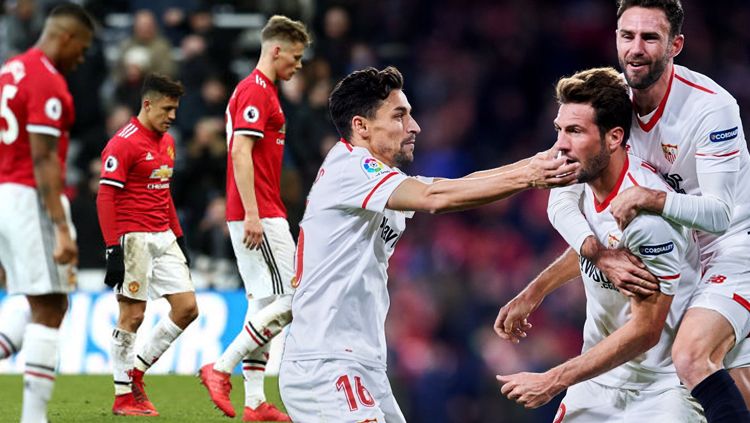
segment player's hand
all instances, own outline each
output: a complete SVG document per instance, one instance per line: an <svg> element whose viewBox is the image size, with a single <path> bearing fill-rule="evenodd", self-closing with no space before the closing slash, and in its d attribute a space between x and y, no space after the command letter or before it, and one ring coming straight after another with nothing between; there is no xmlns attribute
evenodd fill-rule
<svg viewBox="0 0 750 423"><path fill-rule="evenodd" d="M186 261L186 265L190 268L191 261L185 241L184 236L176 237L176 241L184 256Z"/></svg>
<svg viewBox="0 0 750 423"><path fill-rule="evenodd" d="M69 228L67 224L57 224L54 226L55 230L55 237L56 243L53 255L54 260L59 264L66 264L74 262L77 262L78 256L78 249L74 240L72 239Z"/></svg>
<svg viewBox="0 0 750 423"><path fill-rule="evenodd" d="M642 208L642 201L647 194L647 193L643 187L636 186L627 189L617 195L610 204L610 210L617 223L620 230L624 230L628 225L638 214Z"/></svg>
<svg viewBox="0 0 750 423"><path fill-rule="evenodd" d="M546 404L550 401L557 395L567 388L554 377L553 370L543 373L534 373L524 372L505 376L497 374L496 378L501 385L501 393L511 400L529 409L537 408Z"/></svg>
<svg viewBox="0 0 750 423"><path fill-rule="evenodd" d="M570 163L566 163L567 159L563 157L555 158L552 155L552 149L548 151L537 153L530 161L526 167L529 186L533 188L551 188L570 185L577 182L577 177L576 172L580 166L580 162Z"/></svg>
<svg viewBox="0 0 750 423"><path fill-rule="evenodd" d="M245 247L252 250L260 248L263 240L263 228L259 217L255 216L246 216L243 222L243 243Z"/></svg>
<svg viewBox="0 0 750 423"><path fill-rule="evenodd" d="M514 343L519 343L521 338L526 338L528 330L532 328L532 324L528 323L528 316L535 310L536 310L541 302L541 299L534 299L527 291L523 291L500 309L493 328L499 337Z"/></svg>
<svg viewBox="0 0 750 423"><path fill-rule="evenodd" d="M629 251L623 248L613 249L609 249L603 248L598 252L595 264L616 287L627 296L648 296L659 291L659 282L657 278L649 272L639 258L635 256Z"/></svg>
<svg viewBox="0 0 750 423"><path fill-rule="evenodd" d="M106 265L105 284L110 287L114 287L121 288L124 281L125 266L124 265L124 255L122 247L119 245L114 245L106 248Z"/></svg>

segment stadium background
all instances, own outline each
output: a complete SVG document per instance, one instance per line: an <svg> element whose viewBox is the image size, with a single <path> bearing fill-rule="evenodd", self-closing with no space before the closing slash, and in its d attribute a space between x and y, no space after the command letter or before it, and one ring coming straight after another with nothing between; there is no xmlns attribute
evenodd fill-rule
<svg viewBox="0 0 750 423"><path fill-rule="evenodd" d="M551 123L556 111L551 92L556 78L587 67L616 64L614 34L616 9L614 0L393 0L371 1L260 0L201 2L197 0L83 1L102 25L86 63L68 78L75 100L77 119L72 136L67 188L79 237L82 292L72 297L68 326L62 372L108 372L107 344L115 305L110 293L102 292L103 247L95 210L100 152L108 138L138 107L138 89L144 73L155 69L180 79L187 87L173 131L178 143L173 193L193 257L193 276L200 290L201 318L155 371L189 373L201 362L216 355L239 327L245 309L223 219L225 163L224 107L235 83L253 68L259 49L259 29L273 12L305 21L315 36L300 74L280 88L288 122L283 191L293 229L302 215L305 195L328 148L338 139L327 116L326 101L333 83L350 71L367 66L397 65L406 77L406 91L422 129L410 174L458 177L475 170L509 163L550 147L555 136ZM493 375L524 370L541 371L579 353L584 306L583 290L574 282L547 299L531 319L535 326L529 338L517 346L500 341L491 330L498 309L566 247L546 219L546 191L531 191L473 212L440 216L420 215L412 221L391 262L389 287L392 301L387 327L390 351L389 374L397 397L410 422L549 422L557 405L530 412L501 398ZM676 62L713 77L738 99L746 128L750 111L750 4L745 0L684 0L686 47ZM6 0L0 20L0 60L32 46L53 0ZM4 361L0 371L17 371L17 361ZM162 304L151 309L152 317L164 312Z"/></svg>

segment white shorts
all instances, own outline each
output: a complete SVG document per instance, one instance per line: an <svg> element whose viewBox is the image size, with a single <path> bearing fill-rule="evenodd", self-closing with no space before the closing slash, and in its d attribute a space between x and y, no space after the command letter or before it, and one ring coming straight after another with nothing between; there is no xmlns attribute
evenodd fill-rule
<svg viewBox="0 0 750 423"><path fill-rule="evenodd" d="M261 222L264 232L264 238L260 249L252 250L245 247L243 243L243 221L231 221L227 223L240 275L244 283L248 298L262 299L270 296L293 293L292 282L294 275L294 264L295 244L289 229L288 222L283 218L263 218Z"/></svg>
<svg viewBox="0 0 750 423"><path fill-rule="evenodd" d="M308 360L290 361L284 360L281 364L279 375L279 384L281 397L289 415L295 423L405 423L405 419L393 395L384 369L374 369L350 360Z"/></svg>
<svg viewBox="0 0 750 423"><path fill-rule="evenodd" d="M734 331L737 344L734 349L727 355L728 359L725 363L726 368L745 367L750 366L750 345L745 341L750 333L750 268L746 263L750 254L750 247L737 246L726 250L712 257L708 262L704 263L704 270L700 285L690 302L689 308L703 308L715 311L722 315L730 324ZM748 344L744 348L741 344Z"/></svg>
<svg viewBox="0 0 750 423"><path fill-rule="evenodd" d="M133 299L143 301L160 298L166 295L194 291L194 288L184 254L178 245L175 236L171 230L161 232L132 232L121 236L121 244L123 248L125 271L123 286L114 289L115 293Z"/></svg>
<svg viewBox="0 0 750 423"><path fill-rule="evenodd" d="M53 254L56 242L54 226L41 202L36 189L21 184L3 183L0 187L0 258L6 271L8 292L12 294L39 295L55 293L67 293L75 289L75 267L71 265L59 265L54 261ZM60 196L73 240L77 237L70 216L69 200L64 196Z"/></svg>
<svg viewBox="0 0 750 423"><path fill-rule="evenodd" d="M671 423L706 423L701 407L684 386L676 386L671 388L658 390L632 390L610 387L588 380L569 387L562 401L553 422L558 423L639 423L648 422Z"/></svg>

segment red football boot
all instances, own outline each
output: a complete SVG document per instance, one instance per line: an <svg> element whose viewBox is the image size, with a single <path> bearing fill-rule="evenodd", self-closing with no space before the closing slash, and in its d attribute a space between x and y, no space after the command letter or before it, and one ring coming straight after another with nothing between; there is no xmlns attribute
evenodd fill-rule
<svg viewBox="0 0 750 423"><path fill-rule="evenodd" d="M213 369L213 363L209 363L201 367L199 373L200 382L205 386L213 403L228 417L235 417L236 414L229 397L232 387L229 373L217 371Z"/></svg>
<svg viewBox="0 0 750 423"><path fill-rule="evenodd" d="M150 401L144 390L145 385L143 381L144 372L134 368L129 372L132 380L131 386L133 395L136 401L142 405L143 407L152 411L152 415L159 415L158 411L156 410L154 406Z"/></svg>
<svg viewBox="0 0 750 423"><path fill-rule="evenodd" d="M267 402L262 402L258 407L254 409L246 406L244 409L243 418L242 417L243 422L292 422L291 418L286 414L281 411L272 404Z"/></svg>
<svg viewBox="0 0 750 423"><path fill-rule="evenodd" d="M123 416L158 416L158 413L154 410L148 409L141 403L136 400L132 392L126 394L116 395L112 410L113 414Z"/></svg>

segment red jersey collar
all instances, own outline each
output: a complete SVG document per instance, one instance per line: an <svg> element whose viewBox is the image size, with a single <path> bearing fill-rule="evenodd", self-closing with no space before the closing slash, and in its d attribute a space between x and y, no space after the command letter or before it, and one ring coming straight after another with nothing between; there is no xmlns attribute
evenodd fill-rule
<svg viewBox="0 0 750 423"><path fill-rule="evenodd" d="M353 151L353 147L344 137L340 138L340 142L343 143L346 148L351 152Z"/></svg>
<svg viewBox="0 0 750 423"><path fill-rule="evenodd" d="M635 116L637 122L643 131L648 132L654 127L664 112L665 108L671 89L673 81L675 74L675 68L673 64L672 70L666 91L655 112L649 121L644 123L639 117L636 109L635 102L633 102L633 107L636 111Z"/></svg>
<svg viewBox="0 0 750 423"><path fill-rule="evenodd" d="M51 67L51 69L58 73L60 72L53 61L38 47L33 47L28 50L32 55L39 57L40 60L46 62L48 68Z"/></svg>
<svg viewBox="0 0 750 423"><path fill-rule="evenodd" d="M615 198L619 191L626 174L627 174L629 167L629 158L626 154L624 164L615 186L613 188L604 200L600 204L597 200L595 195L594 198L594 204L596 212L600 213L606 209L609 205L611 201Z"/></svg>
<svg viewBox="0 0 750 423"><path fill-rule="evenodd" d="M154 141L160 141L164 134L161 134L155 131L151 130L147 128L139 121L137 117L131 117L130 122L138 127L139 130L143 132L146 137Z"/></svg>

